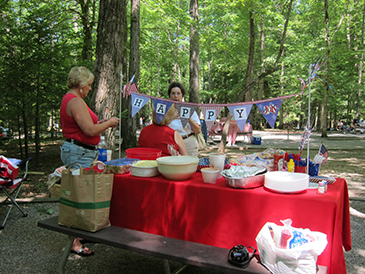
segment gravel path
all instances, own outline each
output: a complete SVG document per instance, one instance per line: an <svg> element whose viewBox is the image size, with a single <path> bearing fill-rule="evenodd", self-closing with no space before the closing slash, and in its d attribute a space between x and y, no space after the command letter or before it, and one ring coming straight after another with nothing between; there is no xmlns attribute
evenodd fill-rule
<svg viewBox="0 0 365 274"><path fill-rule="evenodd" d="M28 214L27 218L22 218L18 210L14 207L4 229L0 231L0 274L7 273L47 274L56 273L60 258L67 239L65 235L37 227L37 221L58 215L58 203L52 202L45 203L25 203L21 205ZM88 244L87 246L95 250L95 256L86 258L71 254L66 265L66 273L126 273L130 274L141 273L164 273L162 261L156 258L146 256L101 244ZM364 237L365 223L365 193L362 193L362 199L350 200L351 226L353 247L351 251L345 253L348 274L365 274L365 241ZM285 149L291 146L297 149L298 139L300 142L301 135L290 135L288 140L286 135L271 137L259 132L262 137L262 147L278 147ZM330 146L334 149L358 148L364 148L364 136L359 135L350 136L339 143L334 140L338 137L333 137L333 142ZM182 273L195 274L221 273L190 266ZM0 205L0 211L1 221L6 212L6 206ZM311 142L316 145L320 144L321 138L313 136ZM180 265L173 262L170 264L172 270ZM248 145L241 142L240 146L244 147Z"/></svg>

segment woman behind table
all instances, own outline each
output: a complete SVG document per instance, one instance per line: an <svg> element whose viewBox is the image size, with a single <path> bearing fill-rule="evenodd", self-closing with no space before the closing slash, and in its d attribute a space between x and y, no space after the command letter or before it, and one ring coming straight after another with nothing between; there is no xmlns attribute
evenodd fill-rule
<svg viewBox="0 0 365 274"><path fill-rule="evenodd" d="M97 116L87 105L83 99L86 97L91 89L91 85L94 79L93 75L86 67L73 67L69 73L67 84L69 91L63 97L60 109L60 121L64 138L66 139L61 149L61 159L64 165L67 166L73 163L77 162L84 168L90 167L90 165L96 158L98 153L97 146L100 140L100 134L110 127L116 127L119 122L119 118L113 117L107 120L99 121ZM83 246L80 242L80 238L76 238L74 242L71 252L83 256L88 256L93 255L93 251Z"/></svg>
<svg viewBox="0 0 365 274"><path fill-rule="evenodd" d="M155 111L153 111L153 124L143 128L140 134L138 142L139 142L139 147L145 147L161 149L162 151L162 156L168 156L187 155L186 147L182 138L179 133L168 126L175 117L176 113L176 109L175 105L172 105L160 122L158 125L158 123Z"/></svg>
<svg viewBox="0 0 365 274"><path fill-rule="evenodd" d="M201 130L200 120L198 115L195 110L193 114L189 120L185 127L183 127L181 120L177 115L175 119L171 122L169 126L173 129L180 133L184 141L187 151L188 155L193 156L198 156L198 142L194 134L200 134ZM176 82L172 82L168 88L168 95L170 100L182 102L186 92L184 88L180 83Z"/></svg>

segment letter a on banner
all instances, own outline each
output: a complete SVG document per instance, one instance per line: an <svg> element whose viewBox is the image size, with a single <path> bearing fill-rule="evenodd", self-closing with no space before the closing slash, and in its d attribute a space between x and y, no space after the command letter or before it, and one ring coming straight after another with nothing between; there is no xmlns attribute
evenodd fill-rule
<svg viewBox="0 0 365 274"><path fill-rule="evenodd" d="M131 93L132 111L132 117L147 103L150 99L149 97L141 96L141 94L139 94Z"/></svg>
<svg viewBox="0 0 365 274"><path fill-rule="evenodd" d="M282 103L283 99L278 100L270 101L262 103L258 103L256 104L265 118L271 127L272 128L274 128L275 122Z"/></svg>
<svg viewBox="0 0 365 274"><path fill-rule="evenodd" d="M242 105L228 106L229 109L233 117L241 131L242 131L245 124L247 120L251 110L252 106L252 104L248 105Z"/></svg>
<svg viewBox="0 0 365 274"><path fill-rule="evenodd" d="M169 109L173 103L171 102L155 99L153 99L153 103L155 110L156 115L158 123L159 124Z"/></svg>
<svg viewBox="0 0 365 274"><path fill-rule="evenodd" d="M203 112L205 122L206 122L208 132L210 130L214 123L221 111L223 107L219 106L209 105L203 105L201 106L202 114Z"/></svg>

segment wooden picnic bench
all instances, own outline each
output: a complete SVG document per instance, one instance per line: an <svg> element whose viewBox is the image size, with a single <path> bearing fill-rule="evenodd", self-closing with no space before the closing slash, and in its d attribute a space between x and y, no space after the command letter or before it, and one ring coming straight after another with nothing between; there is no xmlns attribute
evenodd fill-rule
<svg viewBox="0 0 365 274"><path fill-rule="evenodd" d="M47 229L68 235L69 236L58 267L58 273L64 273L67 260L75 237L80 237L93 242L100 243L151 256L162 258L165 274L170 274L171 272L169 264L169 260L175 261L184 264L181 268L174 271L174 273L180 272L188 265L192 265L225 272L245 274L252 273L268 274L270 273L264 266L260 264L258 256L254 257L247 268L242 268L232 265L228 261L228 249L211 246L162 236L143 232L114 226L108 227L96 232L89 232L59 225L57 216L38 222L38 226ZM327 267L319 266L319 270L316 274L323 274L327 273Z"/></svg>

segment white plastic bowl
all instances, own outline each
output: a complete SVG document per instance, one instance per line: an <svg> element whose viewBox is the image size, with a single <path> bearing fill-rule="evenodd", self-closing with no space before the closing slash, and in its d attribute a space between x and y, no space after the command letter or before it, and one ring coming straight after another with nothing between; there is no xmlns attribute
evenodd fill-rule
<svg viewBox="0 0 365 274"><path fill-rule="evenodd" d="M156 159L158 166L158 171L166 178L172 180L186 180L190 178L192 174L196 172L199 160L198 157L192 156L169 156L165 157L161 157Z"/></svg>
<svg viewBox="0 0 365 274"><path fill-rule="evenodd" d="M215 184L216 182L219 171L219 169L218 168L208 167L206 168L202 168L201 171L204 184L205 183Z"/></svg>
<svg viewBox="0 0 365 274"><path fill-rule="evenodd" d="M282 171L272 171L274 172L269 172L265 174L265 181L264 183L265 187L273 191L283 193L296 193L301 192L307 189L309 185L309 175L304 173L297 173Z"/></svg>

